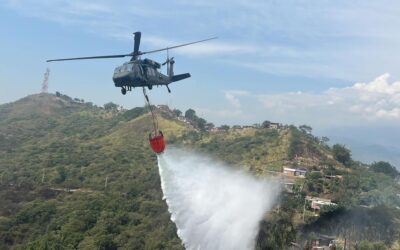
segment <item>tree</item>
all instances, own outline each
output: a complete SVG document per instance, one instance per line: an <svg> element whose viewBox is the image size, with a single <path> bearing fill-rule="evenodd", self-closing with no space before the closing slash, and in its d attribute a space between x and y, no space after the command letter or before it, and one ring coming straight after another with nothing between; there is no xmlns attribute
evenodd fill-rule
<svg viewBox="0 0 400 250"><path fill-rule="evenodd" d="M394 178L398 176L399 174L399 173L394 166L393 167L390 163L382 161L378 161L380 162L375 162L371 165L370 169L375 172L384 174Z"/></svg>
<svg viewBox="0 0 400 250"><path fill-rule="evenodd" d="M328 143L329 142L329 138L324 136L321 138L321 142L324 144Z"/></svg>
<svg viewBox="0 0 400 250"><path fill-rule="evenodd" d="M174 109L172 112L178 117L180 117L182 115L182 111L181 111L178 109Z"/></svg>
<svg viewBox="0 0 400 250"><path fill-rule="evenodd" d="M104 105L104 109L110 111L117 110L118 106L117 104L110 102L105 104Z"/></svg>
<svg viewBox="0 0 400 250"><path fill-rule="evenodd" d="M335 144L332 149L333 149L334 158L341 163L346 166L349 166L351 162L351 151L344 146L345 145Z"/></svg>
<svg viewBox="0 0 400 250"><path fill-rule="evenodd" d="M192 120L195 120L193 119L197 118L195 110L191 109L188 109L185 113L185 118Z"/></svg>
<svg viewBox="0 0 400 250"><path fill-rule="evenodd" d="M269 128L271 123L270 121L266 120L262 123L262 128Z"/></svg>
<svg viewBox="0 0 400 250"><path fill-rule="evenodd" d="M56 90L56 95L57 97L61 97L61 93L57 91Z"/></svg>
<svg viewBox="0 0 400 250"><path fill-rule="evenodd" d="M202 118L198 118L196 122L198 124L196 124L198 128L202 131L206 130L205 129L205 125L206 127L207 122L206 120Z"/></svg>
<svg viewBox="0 0 400 250"><path fill-rule="evenodd" d="M205 125L205 129L208 130L210 130L214 128L216 126L212 123L208 123Z"/></svg>
<svg viewBox="0 0 400 250"><path fill-rule="evenodd" d="M221 130L225 130L225 131L229 130L230 126L229 128L229 125L221 125L220 128Z"/></svg>
<svg viewBox="0 0 400 250"><path fill-rule="evenodd" d="M65 181L67 177L67 172L64 166L60 166L58 167L57 168L57 173L58 175L55 180L56 183L61 183Z"/></svg>
<svg viewBox="0 0 400 250"><path fill-rule="evenodd" d="M302 125L300 126L299 127L299 128L302 132L307 134L311 134L312 130L312 127L307 125Z"/></svg>

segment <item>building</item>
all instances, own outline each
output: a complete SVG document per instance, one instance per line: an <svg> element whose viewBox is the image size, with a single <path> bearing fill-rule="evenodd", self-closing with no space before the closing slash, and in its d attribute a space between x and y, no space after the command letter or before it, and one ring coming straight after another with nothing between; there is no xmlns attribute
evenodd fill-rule
<svg viewBox="0 0 400 250"><path fill-rule="evenodd" d="M307 173L307 169L303 168L298 168L296 169L285 167L283 169L283 174L287 175L288 176L302 177L303 178L305 177Z"/></svg>
<svg viewBox="0 0 400 250"><path fill-rule="evenodd" d="M306 199L307 201L311 202L311 207L314 211L315 212L320 211L321 208L325 206L336 206L337 204L332 202L330 199L326 199L322 198L314 197L307 196Z"/></svg>
<svg viewBox="0 0 400 250"><path fill-rule="evenodd" d="M342 180L343 178L343 176L341 175L325 175L325 178L328 179L337 179Z"/></svg>
<svg viewBox="0 0 400 250"><path fill-rule="evenodd" d="M168 105L157 105L158 109L159 109L164 112L168 112L166 113L172 112L169 107Z"/></svg>
<svg viewBox="0 0 400 250"><path fill-rule="evenodd" d="M307 169L305 168L297 168L295 174L295 176L304 177L305 177L307 173Z"/></svg>
<svg viewBox="0 0 400 250"><path fill-rule="evenodd" d="M295 176L295 173L296 169L285 167L283 169L283 173L286 175L291 176Z"/></svg>
<svg viewBox="0 0 400 250"><path fill-rule="evenodd" d="M219 132L224 130L218 127L213 127L215 128L211 128L210 131L211 132Z"/></svg>
<svg viewBox="0 0 400 250"><path fill-rule="evenodd" d="M335 237L323 235L318 235L317 238L311 241L312 247L311 249L314 250L327 250L336 249L335 238Z"/></svg>
<svg viewBox="0 0 400 250"><path fill-rule="evenodd" d="M269 128L274 129L279 129L280 128L280 124L279 123L275 123L271 122L269 126Z"/></svg>

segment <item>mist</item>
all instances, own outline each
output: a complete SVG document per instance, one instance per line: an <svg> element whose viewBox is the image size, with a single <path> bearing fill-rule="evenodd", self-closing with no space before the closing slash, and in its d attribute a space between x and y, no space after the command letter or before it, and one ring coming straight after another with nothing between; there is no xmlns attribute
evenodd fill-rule
<svg viewBox="0 0 400 250"><path fill-rule="evenodd" d="M244 172L218 162L206 156L178 149L170 149L158 157L159 168L163 192L171 214L171 220L175 222L178 230L178 235L187 249L254 249L255 241L259 228L259 223L265 214L272 208L279 192L279 186L277 182L265 179L258 179Z"/></svg>

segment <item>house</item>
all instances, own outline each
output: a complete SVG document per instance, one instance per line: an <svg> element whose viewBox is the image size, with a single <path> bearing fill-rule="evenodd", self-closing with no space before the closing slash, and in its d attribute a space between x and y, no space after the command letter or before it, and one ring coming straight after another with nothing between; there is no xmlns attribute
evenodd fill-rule
<svg viewBox="0 0 400 250"><path fill-rule="evenodd" d="M328 179L337 179L342 180L343 178L343 176L341 175L325 175L325 178Z"/></svg>
<svg viewBox="0 0 400 250"><path fill-rule="evenodd" d="M255 127L251 125L244 125L243 127L242 125L242 129L250 129Z"/></svg>
<svg viewBox="0 0 400 250"><path fill-rule="evenodd" d="M311 202L311 207L314 211L314 212L318 211L324 206L335 206L338 204L331 202L331 200L330 199L326 199L322 198L314 197L307 196L306 199L306 200Z"/></svg>
<svg viewBox="0 0 400 250"><path fill-rule="evenodd" d="M327 250L336 249L335 246L336 246L335 241L335 237L323 235L318 235L317 238L311 241L312 245L312 250Z"/></svg>
<svg viewBox="0 0 400 250"><path fill-rule="evenodd" d="M279 123L275 123L271 122L269 126L269 128L274 129L279 129L280 128L280 124Z"/></svg>
<svg viewBox="0 0 400 250"><path fill-rule="evenodd" d="M295 176L304 177L305 177L307 173L307 169L305 168L297 168L295 172Z"/></svg>
<svg viewBox="0 0 400 250"><path fill-rule="evenodd" d="M224 130L218 127L213 127L215 128L211 128L210 131L211 132L219 132Z"/></svg>
<svg viewBox="0 0 400 250"><path fill-rule="evenodd" d="M168 105L157 105L158 109L159 109L164 112L168 112L166 113L172 112L169 107Z"/></svg>
<svg viewBox="0 0 400 250"><path fill-rule="evenodd" d="M296 169L285 167L283 169L283 173L286 175L291 176L295 176L295 173Z"/></svg>
<svg viewBox="0 0 400 250"><path fill-rule="evenodd" d="M300 177L304 178L306 176L307 170L308 169L302 168L298 168L296 169L292 168L284 167L283 172L283 174L290 176Z"/></svg>

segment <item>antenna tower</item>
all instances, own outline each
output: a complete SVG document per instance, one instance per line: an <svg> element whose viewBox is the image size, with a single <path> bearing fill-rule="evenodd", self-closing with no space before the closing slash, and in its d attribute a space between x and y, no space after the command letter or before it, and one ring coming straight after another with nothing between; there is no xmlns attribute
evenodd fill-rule
<svg viewBox="0 0 400 250"><path fill-rule="evenodd" d="M42 91L40 92L44 93L48 93L48 83L50 71L49 68L47 68L45 73L44 74L44 79L42 85Z"/></svg>

